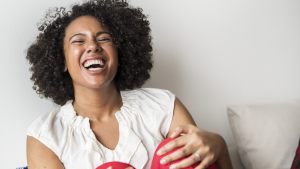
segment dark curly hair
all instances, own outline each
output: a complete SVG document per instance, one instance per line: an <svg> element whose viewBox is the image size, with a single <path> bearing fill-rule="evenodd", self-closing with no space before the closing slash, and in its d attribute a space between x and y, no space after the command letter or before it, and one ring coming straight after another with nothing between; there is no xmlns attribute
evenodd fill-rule
<svg viewBox="0 0 300 169"><path fill-rule="evenodd" d="M68 71L64 73L65 61L63 42L65 35L65 31L69 24L78 17L88 15L96 17L102 25L110 30L112 39L118 51L118 58L120 66L114 79L116 86L118 90L134 89L142 86L150 77L149 73L153 66L152 59L152 51L150 29L149 22L143 13L141 8L135 8L130 6L127 1L113 0L91 0L79 5L74 5L70 11L66 12L66 8L54 8L54 10L49 10L43 20L43 24L38 28L40 32L35 42L28 48L26 57L31 65L30 70L32 73L31 79L34 83L33 89L42 97L52 99L56 104L61 105L65 104L69 100L74 100L74 90L72 80Z"/></svg>

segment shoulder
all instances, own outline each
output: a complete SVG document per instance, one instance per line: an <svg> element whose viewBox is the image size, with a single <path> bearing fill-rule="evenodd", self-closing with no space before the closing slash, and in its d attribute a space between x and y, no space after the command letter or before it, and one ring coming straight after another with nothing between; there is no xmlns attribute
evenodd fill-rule
<svg viewBox="0 0 300 169"><path fill-rule="evenodd" d="M32 136L36 138L40 137L41 133L52 135L52 136L57 135L59 136L62 132L64 130L74 122L77 118L76 113L72 105L73 100L69 100L71 101L66 102L66 104L58 108L53 109L53 110L46 113L37 118L30 126L27 131L27 135Z"/></svg>
<svg viewBox="0 0 300 169"><path fill-rule="evenodd" d="M61 149L56 141L59 136L56 131L62 129L61 123L60 112L60 108L57 108L45 113L36 119L30 126L27 131L27 156L28 166L42 167L46 166L52 168L63 168L63 166L59 159L61 153Z"/></svg>
<svg viewBox="0 0 300 169"><path fill-rule="evenodd" d="M48 128L54 124L55 124L55 122L59 120L59 115L60 109L53 109L53 110L46 113L45 113L36 119L29 127L27 131L27 135L32 136L36 138L38 138L41 133L44 129Z"/></svg>
<svg viewBox="0 0 300 169"><path fill-rule="evenodd" d="M172 96L174 95L171 91L163 89L155 88L139 88L134 90L132 90L138 93L143 93L143 94L156 96L156 95L160 96L158 95Z"/></svg>
<svg viewBox="0 0 300 169"><path fill-rule="evenodd" d="M164 106L168 108L172 108L173 110L174 102L176 97L175 96L171 91L162 89L154 88L140 88L138 89L125 91L121 91L122 95L125 96L125 100L128 96L129 97L133 98L129 100L135 100L139 103L145 105L146 107L149 106L151 107L156 106Z"/></svg>
<svg viewBox="0 0 300 169"><path fill-rule="evenodd" d="M57 108L38 117L29 127L27 131L27 135L33 137L42 143L47 147L53 151L59 158L62 152L62 148L65 143L65 137L67 136L66 133L68 129L68 127L64 121L64 114L62 110L63 107L59 108Z"/></svg>
<svg viewBox="0 0 300 169"><path fill-rule="evenodd" d="M129 108L123 110L128 110L132 113L136 113L143 117L143 124L149 127L149 131L150 131L155 135L159 135L165 138L168 132L173 116L175 100L176 98L174 94L168 90L153 88L141 88L133 90L123 91L122 90L121 94L123 98L123 107Z"/></svg>

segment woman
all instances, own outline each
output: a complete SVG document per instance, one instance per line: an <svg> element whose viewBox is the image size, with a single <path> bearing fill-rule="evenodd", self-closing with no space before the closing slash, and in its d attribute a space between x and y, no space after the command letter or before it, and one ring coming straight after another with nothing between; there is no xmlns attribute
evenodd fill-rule
<svg viewBox="0 0 300 169"><path fill-rule="evenodd" d="M158 151L156 155L162 155L178 147L185 146L160 160L160 164L166 164L186 156L192 155L180 162L171 166L171 168L183 168L202 161L197 168L204 168L215 161L220 168L232 168L225 142L221 136L197 128L190 114L179 100L169 91L158 89L139 89L150 76L149 72L152 67L152 55L151 38L149 24L141 9L130 7L127 2L95 0L73 6L70 12L65 12L64 8L47 14L44 24L38 28L41 32L34 43L29 48L27 52L27 58L32 66L31 70L33 74L31 78L34 82L34 89L42 96L51 99L62 107L41 116L28 128L27 150L28 165L30 169L39 168L94 168L106 162L113 161L120 161L128 163L137 168L150 168L154 152L159 143L168 137L176 138Z"/></svg>

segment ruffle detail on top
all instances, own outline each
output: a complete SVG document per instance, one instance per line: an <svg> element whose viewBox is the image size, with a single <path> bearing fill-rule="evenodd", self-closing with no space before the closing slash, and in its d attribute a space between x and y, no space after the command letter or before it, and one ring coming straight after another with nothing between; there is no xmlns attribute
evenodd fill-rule
<svg viewBox="0 0 300 169"><path fill-rule="evenodd" d="M135 90L121 91L123 105L121 108L121 113L116 113L116 117L125 125L132 127L132 123L131 122L132 120L138 118L136 117L141 117L144 121L148 121L145 123L149 131L149 132L153 134L150 129L153 123L153 113L157 110L152 108L148 102L149 97L143 94L142 95L143 91L144 90L138 89Z"/></svg>
<svg viewBox="0 0 300 169"><path fill-rule="evenodd" d="M111 150L102 145L97 139L90 127L89 118L75 115L76 113L72 104L72 100L68 101L65 105L61 107L61 111L60 112L62 123L69 127L69 131L75 132L81 135L85 138L85 150L87 154L89 163L86 167L89 168L95 168L107 162L114 161L118 161L130 164L136 168L143 168L147 162L149 158L148 153L140 138L131 128L130 119L137 115L136 110L130 110L133 109L137 109L136 98L131 94L126 94L132 91L125 91L121 93L123 105L119 111L115 113L116 118L119 124L119 140L117 145L115 149ZM132 157L134 159L140 159L131 161ZM70 138L72 135L70 133ZM74 135L74 139L76 138ZM64 162L62 158L62 162ZM70 159L70 157L67 158Z"/></svg>

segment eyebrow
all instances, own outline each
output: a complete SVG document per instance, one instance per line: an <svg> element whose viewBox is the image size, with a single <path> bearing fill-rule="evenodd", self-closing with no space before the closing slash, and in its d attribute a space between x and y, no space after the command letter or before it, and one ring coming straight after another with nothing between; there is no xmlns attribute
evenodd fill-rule
<svg viewBox="0 0 300 169"><path fill-rule="evenodd" d="M76 33L78 34L74 34L74 35L70 37L69 42L73 37L81 35L79 36L86 36L86 34L82 33ZM109 32L101 31L97 33L96 32L96 36L98 36L102 34L109 34L110 36L110 33Z"/></svg>

